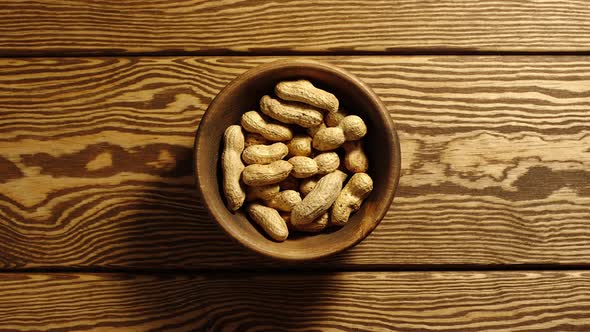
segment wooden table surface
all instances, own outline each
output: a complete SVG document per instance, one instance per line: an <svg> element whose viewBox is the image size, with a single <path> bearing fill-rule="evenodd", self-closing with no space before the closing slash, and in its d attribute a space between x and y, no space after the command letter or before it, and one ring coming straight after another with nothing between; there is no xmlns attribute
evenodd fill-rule
<svg viewBox="0 0 590 332"><path fill-rule="evenodd" d="M580 0L305 1L197 0L171 1L7 0L0 5L0 303L0 331L169 331L216 330L229 331L590 331L590 28L590 5ZM287 57L305 57L333 63L354 73L374 89L387 106L401 139L402 175L397 195L381 225L362 244L334 257L303 264L281 263L253 254L230 240L208 215L195 191L192 169L194 132L211 99L234 77L259 64Z"/></svg>

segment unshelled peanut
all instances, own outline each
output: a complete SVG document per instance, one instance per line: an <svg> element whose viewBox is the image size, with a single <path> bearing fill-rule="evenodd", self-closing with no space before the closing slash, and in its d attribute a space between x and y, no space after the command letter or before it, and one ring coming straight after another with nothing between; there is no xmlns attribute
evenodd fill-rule
<svg viewBox="0 0 590 332"><path fill-rule="evenodd" d="M243 161L247 164L268 164L275 161L283 159L288 153L287 145L281 142L268 145L252 145L245 148L242 154Z"/></svg>
<svg viewBox="0 0 590 332"><path fill-rule="evenodd" d="M298 103L280 101L267 95L261 98L260 103L260 108L263 113L268 116L283 123L290 124L295 124L305 128L313 127L319 125L323 119L322 113L313 107Z"/></svg>
<svg viewBox="0 0 590 332"><path fill-rule="evenodd" d="M244 148L244 135L240 126L236 125L232 125L225 130L224 135L224 145L221 159L221 163L223 175L223 190L227 201L228 207L231 211L235 211L241 207L244 202L246 196L245 191L240 181L240 177L244 167L241 159L241 155Z"/></svg>
<svg viewBox="0 0 590 332"><path fill-rule="evenodd" d="M328 127L334 127L338 126L341 120L345 117L349 115L348 112L340 108L337 112L329 113L326 114L324 119L325 123Z"/></svg>
<svg viewBox="0 0 590 332"><path fill-rule="evenodd" d="M365 136L367 132L367 128L365 122L358 116L354 115L350 115L345 117L340 121L338 125L343 131L345 137L347 141L355 141L360 139Z"/></svg>
<svg viewBox="0 0 590 332"><path fill-rule="evenodd" d="M256 133L247 133L245 136L245 146L247 147L253 145L266 145L270 142L261 135Z"/></svg>
<svg viewBox="0 0 590 332"><path fill-rule="evenodd" d="M259 199L264 200L269 200L280 191L280 186L277 184L270 184L272 185L256 186L248 186L246 190L246 201L253 201Z"/></svg>
<svg viewBox="0 0 590 332"><path fill-rule="evenodd" d="M326 212L319 217L308 224L304 224L294 225L290 223L290 218L288 218L287 224L295 231L303 232L316 233L321 231L327 227L329 223L329 214L330 213Z"/></svg>
<svg viewBox="0 0 590 332"><path fill-rule="evenodd" d="M329 127L318 130L313 137L312 145L316 149L320 151L326 151L333 150L341 146L346 140L343 132L341 128L337 127Z"/></svg>
<svg viewBox="0 0 590 332"><path fill-rule="evenodd" d="M296 134L287 144L287 145L290 157L297 156L302 156L309 157L312 152L312 139L309 135Z"/></svg>
<svg viewBox="0 0 590 332"><path fill-rule="evenodd" d="M292 139L293 135L292 130L285 126L279 124L271 123L264 119L258 112L254 111L250 111L243 114L241 120L241 124L244 129L249 132L259 134L268 140L273 141L286 141Z"/></svg>
<svg viewBox="0 0 590 332"><path fill-rule="evenodd" d="M345 151L345 158L344 164L347 170L353 173L362 173L367 171L369 166L369 162L367 157L364 151L361 141L352 141L344 143L343 147Z"/></svg>
<svg viewBox="0 0 590 332"><path fill-rule="evenodd" d="M318 166L315 160L311 158L302 156L294 156L287 161L293 165L292 174L295 178L306 178L315 175L318 171Z"/></svg>
<svg viewBox="0 0 590 332"><path fill-rule="evenodd" d="M329 127L320 129L314 134L312 144L315 149L322 151L326 151L333 150L341 146L346 141L353 141L358 140L367 134L367 128L363 120L359 117L354 115L350 115L343 118L339 123L337 127Z"/></svg>
<svg viewBox="0 0 590 332"><path fill-rule="evenodd" d="M347 176L345 173L337 170L322 177L314 188L302 201L294 207L291 213L291 224L296 225L307 224L311 222L327 211L337 198L342 188L343 183Z"/></svg>
<svg viewBox="0 0 590 332"><path fill-rule="evenodd" d="M286 81L278 83L275 87L275 92L278 97L285 100L300 102L331 112L337 112L339 105L339 101L333 94L315 87L312 83L307 80L299 80L295 81Z"/></svg>
<svg viewBox="0 0 590 332"><path fill-rule="evenodd" d="M340 164L340 159L337 153L333 152L327 152L316 155L313 159L316 162L318 170L316 173L322 175L327 174L337 170Z"/></svg>
<svg viewBox="0 0 590 332"><path fill-rule="evenodd" d="M262 186L272 184L276 184L282 181L288 177L293 167L292 164L284 160L279 160L266 165L255 164L246 166L242 172L242 179L245 184L251 186Z"/></svg>
<svg viewBox="0 0 590 332"><path fill-rule="evenodd" d="M367 132L367 128L365 123L359 116L355 115L349 115L345 110L339 110L338 112L332 113L327 114L325 118L325 122L328 127L339 127L342 129L347 141L351 141L358 140L365 136Z"/></svg>
<svg viewBox="0 0 590 332"><path fill-rule="evenodd" d="M351 213L359 209L363 201L373 189L373 182L369 175L365 173L355 173L341 191L332 208L331 219L332 224L339 226L344 225L348 220Z"/></svg>
<svg viewBox="0 0 590 332"><path fill-rule="evenodd" d="M327 127L325 123L323 122L316 126L312 127L311 127L307 129L307 133L313 138L316 134L318 132L321 130L326 128Z"/></svg>
<svg viewBox="0 0 590 332"><path fill-rule="evenodd" d="M299 190L302 196L304 197L308 195L315 187L320 179L316 176L312 177L310 177L303 180L299 186Z"/></svg>
<svg viewBox="0 0 590 332"><path fill-rule="evenodd" d="M270 199L266 201L267 206L276 209L280 211L290 212L296 204L300 203L302 200L300 193L296 191L292 190L286 190L280 192L276 194Z"/></svg>
<svg viewBox="0 0 590 332"><path fill-rule="evenodd" d="M252 203L247 206L247 211L251 218L273 239L277 241L282 241L286 240L289 234L288 228L286 223L277 210L257 203Z"/></svg>

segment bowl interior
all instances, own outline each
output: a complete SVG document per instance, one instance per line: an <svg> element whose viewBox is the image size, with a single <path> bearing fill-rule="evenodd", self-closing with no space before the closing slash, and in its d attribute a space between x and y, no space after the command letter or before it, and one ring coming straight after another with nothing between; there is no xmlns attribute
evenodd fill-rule
<svg viewBox="0 0 590 332"><path fill-rule="evenodd" d="M237 78L221 91L209 107L200 124L195 145L196 179L203 201L212 215L228 234L249 248L263 254L276 258L297 260L318 258L338 252L356 244L375 228L387 211L393 198L399 177L400 159L399 142L387 111L377 97L366 85L350 74L334 66L313 61L289 60L275 62L254 68ZM335 94L343 107L352 113L361 116L367 124L368 130L364 145L370 162L369 173L374 181L374 190L345 226L327 233L292 237L281 243L272 241L262 233L250 222L242 211L232 213L227 209L219 183L221 178L220 161L222 139L224 131L228 126L239 123L242 113L251 110L259 110L258 104L261 97L266 94L273 94L274 87L279 81L306 78L319 87Z"/></svg>

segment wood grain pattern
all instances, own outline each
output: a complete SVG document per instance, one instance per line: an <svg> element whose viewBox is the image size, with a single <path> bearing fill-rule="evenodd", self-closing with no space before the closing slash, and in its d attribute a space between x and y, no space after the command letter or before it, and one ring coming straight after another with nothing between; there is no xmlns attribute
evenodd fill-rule
<svg viewBox="0 0 590 332"><path fill-rule="evenodd" d="M198 53L255 52L261 53L282 52L462 52L485 51L590 51L590 8L585 1L577 0L460 0L427 1L419 0L387 1L351 1L325 0L312 2L300 0L275 1L237 0L209 1L199 0L167 1L158 0L136 1L43 0L35 1L4 0L0 12L0 55L124 54L128 52L153 53L171 53L194 52Z"/></svg>
<svg viewBox="0 0 590 332"><path fill-rule="evenodd" d="M276 58L223 57L219 58L84 58L0 59L0 267L7 268L53 266L183 267L188 268L250 267L270 263L233 244L208 217L194 192L191 166L193 134L210 100L229 80L250 67ZM328 57L321 59L346 68L372 86L386 104L399 132L402 148L402 175L398 194L387 216L375 232L353 250L317 264L324 266L389 266L401 264L587 264L590 257L590 235L587 224L590 219L590 64L587 57L446 57Z"/></svg>
<svg viewBox="0 0 590 332"><path fill-rule="evenodd" d="M103 274L0 274L0 331L78 331L82 330L113 331L300 331L505 331L587 331L590 327L590 272L495 272L475 273L469 272L379 273L340 273L317 275L198 276Z"/></svg>

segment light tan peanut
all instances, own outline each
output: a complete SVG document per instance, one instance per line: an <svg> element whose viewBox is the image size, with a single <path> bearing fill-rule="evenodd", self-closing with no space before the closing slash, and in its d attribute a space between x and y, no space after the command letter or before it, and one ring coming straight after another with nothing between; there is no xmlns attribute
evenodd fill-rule
<svg viewBox="0 0 590 332"><path fill-rule="evenodd" d="M298 80L296 81L286 81L278 83L275 87L275 92L278 97L285 100L301 102L330 112L334 112L338 110L339 103L337 98L331 93L317 88L310 82L306 80Z"/></svg>
<svg viewBox="0 0 590 332"><path fill-rule="evenodd" d="M286 212L279 212L280 216L285 220L289 229L295 231L312 233L316 233L321 231L327 227L329 223L329 212L326 212L319 217L315 220L307 224L303 224L295 226L291 223L291 217L290 213Z"/></svg>
<svg viewBox="0 0 590 332"><path fill-rule="evenodd" d="M244 135L240 126L236 125L232 125L227 128L224 133L224 145L221 159L223 176L223 189L227 202L228 207L231 211L235 211L241 207L245 199L245 191L240 179L241 174L244 168L241 158L241 154L244 148Z"/></svg>
<svg viewBox="0 0 590 332"><path fill-rule="evenodd" d="M365 136L367 132L367 128L363 120L358 116L354 115L350 115L345 117L340 121L338 126L342 129L345 137L347 141L353 141L358 140Z"/></svg>
<svg viewBox="0 0 590 332"><path fill-rule="evenodd" d="M311 158L302 156L294 156L287 161L293 165L292 174L295 178L306 178L315 175L318 171L318 166L315 160Z"/></svg>
<svg viewBox="0 0 590 332"><path fill-rule="evenodd" d="M276 194L270 199L264 202L270 207L276 209L280 211L290 212L296 204L300 203L302 200L300 193L296 191L292 190L286 190L280 192Z"/></svg>
<svg viewBox="0 0 590 332"><path fill-rule="evenodd" d="M254 187L248 186L246 190L246 201L250 202L259 199L263 200L263 201L271 199L275 195L279 193L280 189L279 184L272 184L270 185L260 186Z"/></svg>
<svg viewBox="0 0 590 332"><path fill-rule="evenodd" d="M319 217L311 222L307 224L303 224L295 225L290 224L291 228L296 231L305 232L315 233L319 232L323 230L328 226L329 222L329 214L330 213L326 212ZM290 222L290 217L289 220ZM289 222L288 225L289 227Z"/></svg>
<svg viewBox="0 0 590 332"><path fill-rule="evenodd" d="M294 207L291 213L291 221L293 225L307 224L318 218L330 208L338 196L342 188L342 185L347 176L345 173L339 171L335 171L322 177L318 182L314 189L298 204Z"/></svg>
<svg viewBox="0 0 590 332"><path fill-rule="evenodd" d="M249 132L254 133L258 133L266 139L273 141L285 141L290 140L293 136L292 130L285 126L278 124L271 123L264 119L258 112L254 111L250 111L243 114L241 120L241 124L244 129Z"/></svg>
<svg viewBox="0 0 590 332"><path fill-rule="evenodd" d="M279 183L288 177L293 167L292 164L284 160L279 160L266 165L255 164L246 166L242 173L242 178L244 183L250 186L261 186Z"/></svg>
<svg viewBox="0 0 590 332"><path fill-rule="evenodd" d="M286 178L286 179L279 183L281 191L282 190L293 190L298 191L299 189L300 184L300 180L290 175L290 176Z"/></svg>
<svg viewBox="0 0 590 332"><path fill-rule="evenodd" d="M312 150L312 139L310 136L298 134L293 137L287 144L288 149L289 153L288 156L303 156L310 157Z"/></svg>
<svg viewBox="0 0 590 332"><path fill-rule="evenodd" d="M287 239L289 233L287 225L284 219L282 218L277 210L257 203L248 204L247 211L251 218L273 239L281 242Z"/></svg>
<svg viewBox="0 0 590 332"><path fill-rule="evenodd" d="M314 134L312 144L315 149L322 151L329 151L337 148L346 141L353 141L358 140L366 135L367 131L367 128L362 119L355 115L350 115L343 118L340 122L337 127L329 127L320 129Z"/></svg>
<svg viewBox="0 0 590 332"><path fill-rule="evenodd" d="M323 120L323 116L321 112L310 106L303 104L291 102L287 102L275 99L265 94L260 101L260 108L263 113L272 118L286 124L295 124L305 128L307 128L319 125Z"/></svg>
<svg viewBox="0 0 590 332"><path fill-rule="evenodd" d="M324 119L327 126L330 127L334 127L338 126L340 122L345 116L349 115L345 110L341 109L340 108L337 112L329 113L326 114Z"/></svg>
<svg viewBox="0 0 590 332"><path fill-rule="evenodd" d="M344 225L348 220L351 213L359 209L363 201L373 189L373 182L369 175L365 173L355 173L341 191L332 208L331 219L332 224L339 226Z"/></svg>
<svg viewBox="0 0 590 332"><path fill-rule="evenodd" d="M299 187L300 192L303 197L307 196L315 187L316 186L319 179L319 178L315 176L313 177L307 178L302 181Z"/></svg>
<svg viewBox="0 0 590 332"><path fill-rule="evenodd" d="M313 138L312 144L314 148L320 151L326 151L333 150L341 146L345 141L345 137L343 132L341 128L337 127L329 127L327 128L321 129L317 132Z"/></svg>
<svg viewBox="0 0 590 332"><path fill-rule="evenodd" d="M247 133L245 137L245 146L247 147L253 145L265 145L269 143L269 140L265 139L262 135L254 133Z"/></svg>
<svg viewBox="0 0 590 332"><path fill-rule="evenodd" d="M242 154L243 161L247 164L268 164L274 161L281 160L287 155L288 151L287 145L283 143L275 143L270 145L252 145L245 148Z"/></svg>
<svg viewBox="0 0 590 332"><path fill-rule="evenodd" d="M317 126L311 127L307 129L307 133L313 138L316 134L319 131L325 128L326 128L326 126L324 122L323 122Z"/></svg>
<svg viewBox="0 0 590 332"><path fill-rule="evenodd" d="M325 121L328 127L339 127L343 130L345 137L347 141L357 140L365 136L367 132L367 128L365 122L359 116L355 115L350 115L343 110L339 110L338 112L326 114Z"/></svg>
<svg viewBox="0 0 590 332"><path fill-rule="evenodd" d="M317 174L323 175L337 170L340 164L340 158L336 152L326 152L317 155L313 159L316 163L318 167L318 171Z"/></svg>
<svg viewBox="0 0 590 332"><path fill-rule="evenodd" d="M362 173L367 171L369 166L369 162L367 157L364 151L361 141L349 141L344 144L343 147L345 151L344 165L350 172L357 173Z"/></svg>

